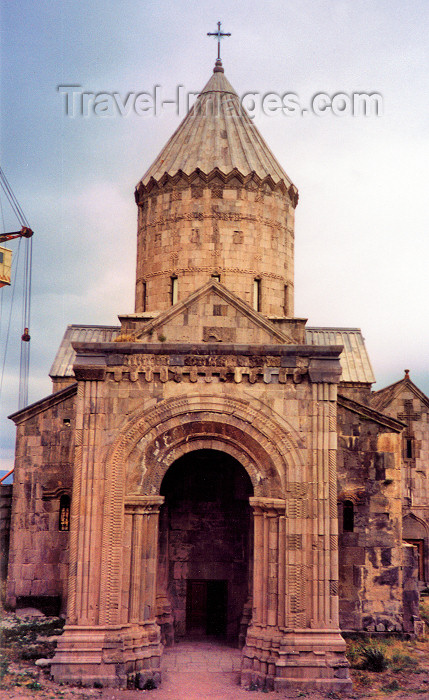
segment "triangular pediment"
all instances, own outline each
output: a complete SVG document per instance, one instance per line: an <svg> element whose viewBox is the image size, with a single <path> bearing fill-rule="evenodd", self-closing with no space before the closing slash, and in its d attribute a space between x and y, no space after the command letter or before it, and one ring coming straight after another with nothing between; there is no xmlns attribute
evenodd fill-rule
<svg viewBox="0 0 429 700"><path fill-rule="evenodd" d="M373 393L371 401L372 405L379 410L388 410L390 406L393 406L398 400L417 399L423 407L429 408L429 399L411 380L407 372L405 377L397 382Z"/></svg>
<svg viewBox="0 0 429 700"><path fill-rule="evenodd" d="M246 303L217 281L212 280L186 298L159 315L144 328L137 336L138 340L146 342L157 342L198 343L202 342L232 344L296 344L295 340L278 329L261 314L255 311Z"/></svg>

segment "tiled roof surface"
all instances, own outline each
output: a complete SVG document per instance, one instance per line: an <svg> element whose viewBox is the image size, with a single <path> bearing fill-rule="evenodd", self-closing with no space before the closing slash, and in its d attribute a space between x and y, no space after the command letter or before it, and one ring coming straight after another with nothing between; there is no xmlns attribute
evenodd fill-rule
<svg viewBox="0 0 429 700"><path fill-rule="evenodd" d="M371 365L362 334L361 329L335 328L324 328L306 327L306 343L313 345L343 345L344 349L340 356L340 361L342 368L342 372L341 381L346 382L371 383L375 382L375 378Z"/></svg>
<svg viewBox="0 0 429 700"><path fill-rule="evenodd" d="M291 185L291 181L274 156L240 102L239 97L223 73L223 68L217 68L198 97L196 102L140 181L145 187L152 177L158 182L165 172L172 176L180 170L189 175L198 169L207 175L216 167L226 175L235 168L244 176L254 172L262 179L269 175L276 183L282 180L287 188Z"/></svg>
<svg viewBox="0 0 429 700"><path fill-rule="evenodd" d="M76 354L72 346L72 342L110 342L116 337L120 330L120 326L100 326L78 325L68 325L49 373L50 377L70 377L74 376L72 369Z"/></svg>

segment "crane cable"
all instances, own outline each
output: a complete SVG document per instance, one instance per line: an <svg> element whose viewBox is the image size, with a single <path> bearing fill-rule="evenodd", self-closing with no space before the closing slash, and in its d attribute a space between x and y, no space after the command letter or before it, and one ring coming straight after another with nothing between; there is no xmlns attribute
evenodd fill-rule
<svg viewBox="0 0 429 700"><path fill-rule="evenodd" d="M30 336L29 332L31 313L31 283L32 261L32 237L26 239L24 266L23 295L22 304L22 323L23 331L21 340L19 391L18 409L25 407L28 403L28 387L30 356ZM11 206L21 225L21 226L30 228L29 223L1 167L0 168L0 184Z"/></svg>

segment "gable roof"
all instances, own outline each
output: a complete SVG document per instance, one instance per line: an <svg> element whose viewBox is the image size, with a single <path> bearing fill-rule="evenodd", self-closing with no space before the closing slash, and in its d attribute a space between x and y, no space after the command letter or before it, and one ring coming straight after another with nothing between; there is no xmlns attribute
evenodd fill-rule
<svg viewBox="0 0 429 700"><path fill-rule="evenodd" d="M410 390L419 400L429 408L429 399L412 381L409 376L409 371L405 370L405 375L402 379L377 391L373 392L371 399L371 404L377 409L382 411L383 410L406 389Z"/></svg>
<svg viewBox="0 0 429 700"><path fill-rule="evenodd" d="M73 396L77 393L77 381L68 386L41 399L9 415L8 418L10 419L17 425L26 420L43 411L47 410Z"/></svg>
<svg viewBox="0 0 429 700"><path fill-rule="evenodd" d="M144 188L154 179L157 183L166 174L172 176L179 172L189 175L197 170L207 175L217 168L225 175L235 169L244 176L254 172L260 179L271 178L275 184L283 182L286 189L292 187L296 195L297 191L243 107L237 94L225 76L221 61L217 61L211 77L197 98L195 103L138 184L136 189Z"/></svg>
<svg viewBox="0 0 429 700"><path fill-rule="evenodd" d="M314 345L343 345L343 350L340 356L340 362L342 370L341 382L370 384L375 382L375 378L369 357L361 330L356 328L331 328L307 327L305 332L306 334L306 343Z"/></svg>

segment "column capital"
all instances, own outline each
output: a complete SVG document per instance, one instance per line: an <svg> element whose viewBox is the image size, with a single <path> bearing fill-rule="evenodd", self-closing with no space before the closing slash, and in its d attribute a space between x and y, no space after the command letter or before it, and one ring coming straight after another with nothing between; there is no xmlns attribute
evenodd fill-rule
<svg viewBox="0 0 429 700"><path fill-rule="evenodd" d="M270 512L276 515L284 515L286 510L286 500L278 498L254 497L250 497L249 502L253 509L255 514L259 513L268 513Z"/></svg>
<svg viewBox="0 0 429 700"><path fill-rule="evenodd" d="M126 511L131 511L135 513L145 514L154 513L158 513L164 501L164 496L154 495L144 495L142 496L138 496L126 497L124 504Z"/></svg>

